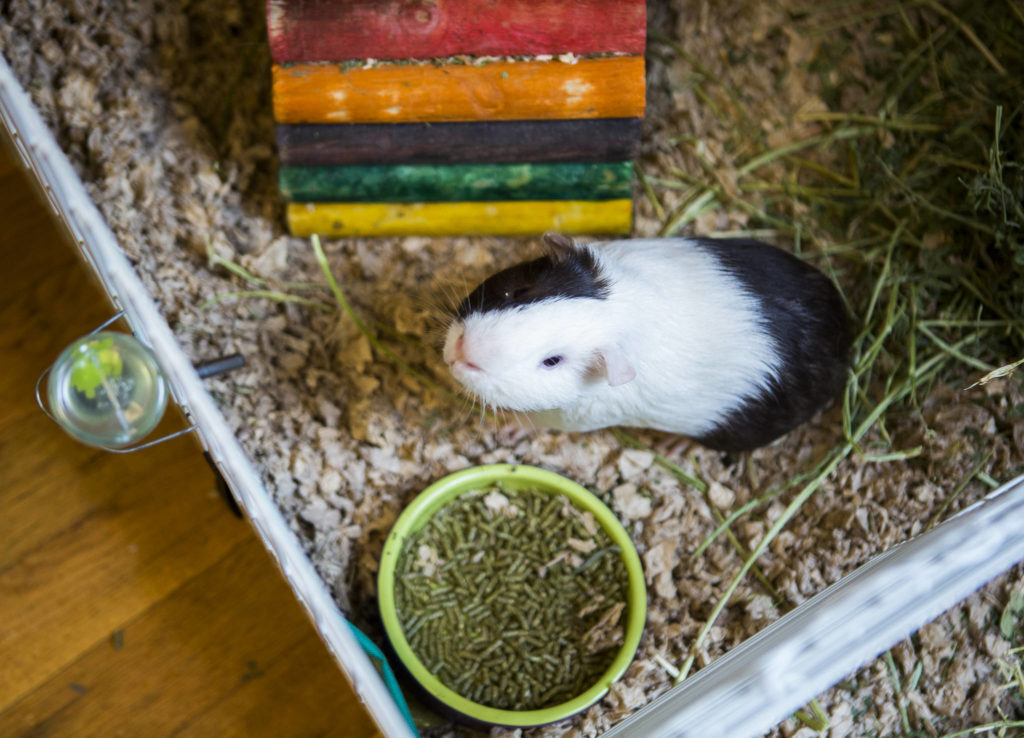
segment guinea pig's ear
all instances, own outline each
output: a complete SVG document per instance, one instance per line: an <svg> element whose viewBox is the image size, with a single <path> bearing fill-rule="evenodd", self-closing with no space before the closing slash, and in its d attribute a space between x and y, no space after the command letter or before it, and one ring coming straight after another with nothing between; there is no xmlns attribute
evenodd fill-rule
<svg viewBox="0 0 1024 738"><path fill-rule="evenodd" d="M610 386L617 386L626 384L635 378L636 372L621 346L615 345L599 352L605 371L606 378Z"/></svg>
<svg viewBox="0 0 1024 738"><path fill-rule="evenodd" d="M563 234L554 232L548 232L543 235L543 239L548 255L554 263L559 264L568 261L572 255L578 248L573 239Z"/></svg>

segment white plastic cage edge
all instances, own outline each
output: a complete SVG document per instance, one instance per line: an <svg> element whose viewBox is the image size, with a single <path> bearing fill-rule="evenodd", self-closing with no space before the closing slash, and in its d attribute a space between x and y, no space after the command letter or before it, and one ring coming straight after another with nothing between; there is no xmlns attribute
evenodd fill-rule
<svg viewBox="0 0 1024 738"><path fill-rule="evenodd" d="M884 552L738 646L606 733L604 738L643 736L647 738L742 738L761 735L808 702L1024 558L1024 477L1018 477L988 495L985 499L928 532Z"/></svg>
<svg viewBox="0 0 1024 738"><path fill-rule="evenodd" d="M357 642L346 621L262 483L258 475L144 287L78 177L4 59L0 55L0 118L24 163L35 176L51 204L69 230L82 254L137 337L153 349L171 392L186 417L195 424L198 437L225 478L237 500L282 571L331 652L382 732L392 738L408 738L413 734L370 659Z"/></svg>

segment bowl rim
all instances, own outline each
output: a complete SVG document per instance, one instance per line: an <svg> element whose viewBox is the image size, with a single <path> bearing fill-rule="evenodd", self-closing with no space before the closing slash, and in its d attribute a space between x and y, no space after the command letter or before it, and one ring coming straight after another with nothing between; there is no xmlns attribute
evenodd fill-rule
<svg viewBox="0 0 1024 738"><path fill-rule="evenodd" d="M475 721L510 727L532 727L560 721L586 709L602 698L624 673L635 656L646 620L646 588L640 558L628 533L613 512L597 497L579 484L555 472L533 466L520 464L488 464L468 468L445 476L427 487L400 513L385 542L378 572L378 604L385 631L398 658L420 686L448 708ZM413 652L398 621L393 590L395 568L406 539L425 525L427 520L451 499L500 481L511 484L512 488L531 488L564 495L577 507L593 513L596 520L618 547L628 575L627 616L623 642L614 660L593 685L571 700L540 709L515 711L491 707L474 702L446 686L432 674Z"/></svg>

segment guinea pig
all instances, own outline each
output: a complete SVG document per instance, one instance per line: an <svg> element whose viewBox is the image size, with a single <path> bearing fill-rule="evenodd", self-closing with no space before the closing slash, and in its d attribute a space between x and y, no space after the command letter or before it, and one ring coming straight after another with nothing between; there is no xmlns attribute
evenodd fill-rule
<svg viewBox="0 0 1024 738"><path fill-rule="evenodd" d="M848 315L838 290L824 274L782 249L749 239L631 239L581 245L562 235L546 235L546 255L497 272L476 287L459 305L446 333L443 356L455 379L483 404L523 412L538 426L583 432L610 426L642 427L690 436L709 448L735 452L766 445L812 417L843 389L847 375L851 333Z"/></svg>

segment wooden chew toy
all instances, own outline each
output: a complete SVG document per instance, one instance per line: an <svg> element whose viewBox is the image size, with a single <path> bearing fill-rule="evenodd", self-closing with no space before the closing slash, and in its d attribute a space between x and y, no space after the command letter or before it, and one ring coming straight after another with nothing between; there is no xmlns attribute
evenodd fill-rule
<svg viewBox="0 0 1024 738"><path fill-rule="evenodd" d="M621 234L631 221L632 201L628 199L601 201L446 202L405 204L397 203L289 203L287 217L294 235L308 236L315 233L327 236L394 236L417 235L433 236L466 234L487 235L531 235L553 230L564 233Z"/></svg>
<svg viewBox="0 0 1024 738"><path fill-rule="evenodd" d="M387 235L534 234L549 230L597 234L625 233L631 229L632 158L636 158L645 103L644 48L646 13L644 0L405 0L399 3L370 0L267 0L268 33L273 59L273 102L280 159L279 186L287 205L288 226L294 235L372 236Z"/></svg>
<svg viewBox="0 0 1024 738"><path fill-rule="evenodd" d="M353 124L297 124L277 126L277 147L280 164L284 166L327 166L389 164L441 164L541 162L616 162L631 161L637 157L641 132L640 118L593 119L452 122L448 123Z"/></svg>
<svg viewBox="0 0 1024 738"><path fill-rule="evenodd" d="M279 171L280 190L290 201L315 202L333 199L354 202L430 202L443 201L581 199L609 199L630 197L632 168L629 162L578 163L561 163L366 165L330 167L281 167Z"/></svg>
<svg viewBox="0 0 1024 738"><path fill-rule="evenodd" d="M275 118L281 123L356 123L603 118L640 117L644 110L644 62L643 57L623 56L579 60L575 65L556 60L496 61L477 65L384 63L368 69L347 69L334 64L299 64L273 67L273 94Z"/></svg>
<svg viewBox="0 0 1024 738"><path fill-rule="evenodd" d="M431 59L465 54L475 56L530 56L567 53L584 54L618 53L642 56L645 49L646 25L645 0L408 0L400 3L374 0L268 0L268 37L273 61L278 64L355 59Z"/></svg>

